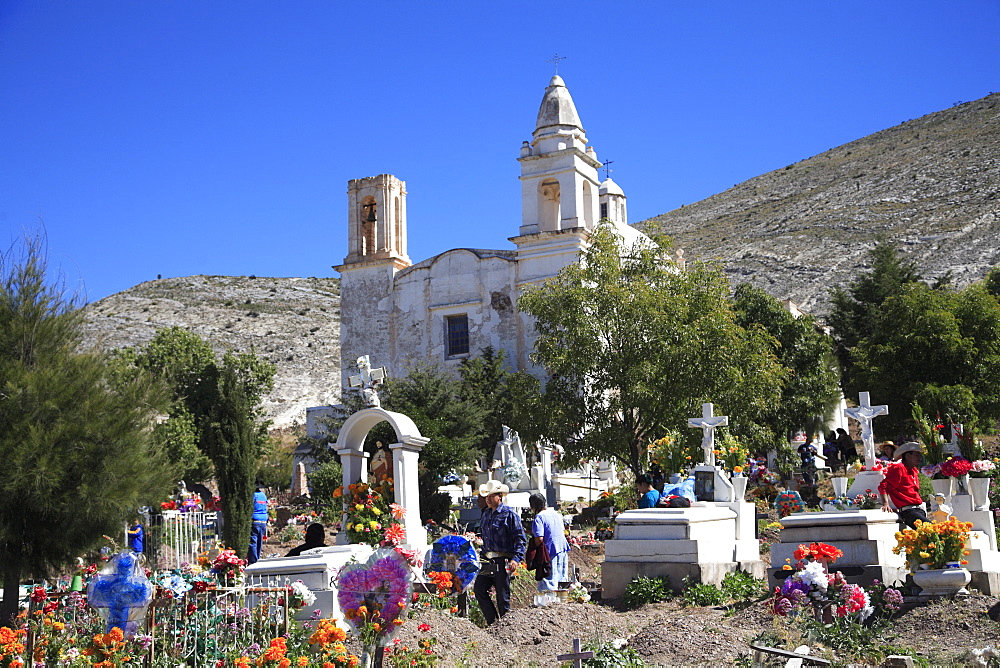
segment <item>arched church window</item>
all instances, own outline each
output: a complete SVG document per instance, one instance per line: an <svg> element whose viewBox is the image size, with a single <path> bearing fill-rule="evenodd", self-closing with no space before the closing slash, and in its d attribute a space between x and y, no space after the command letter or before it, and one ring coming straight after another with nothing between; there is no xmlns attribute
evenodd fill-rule
<svg viewBox="0 0 1000 668"><path fill-rule="evenodd" d="M403 253L402 246L401 213L400 210L400 200L397 195L394 199L394 231L393 248L399 253Z"/></svg>

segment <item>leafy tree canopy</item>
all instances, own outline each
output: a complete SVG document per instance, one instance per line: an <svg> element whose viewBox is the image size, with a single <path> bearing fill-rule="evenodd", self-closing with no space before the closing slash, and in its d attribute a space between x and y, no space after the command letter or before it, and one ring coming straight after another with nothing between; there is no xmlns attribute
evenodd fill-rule
<svg viewBox="0 0 1000 668"><path fill-rule="evenodd" d="M535 317L538 337L532 359L549 373L544 402L548 418L544 434L556 442L573 442L566 450L577 455L616 459L636 473L646 468L645 447L654 439L679 426L687 439L701 439L685 427L687 418L700 414L701 402L715 403L718 414L730 414L731 429L751 448L769 447L779 439L766 419L779 399L788 374L774 354L775 340L760 327L741 328L728 298L729 285L719 269L699 263L680 271L666 259L666 244L661 240L626 248L608 225L601 224L580 261L561 270L556 277L524 293L518 303L519 308Z"/></svg>

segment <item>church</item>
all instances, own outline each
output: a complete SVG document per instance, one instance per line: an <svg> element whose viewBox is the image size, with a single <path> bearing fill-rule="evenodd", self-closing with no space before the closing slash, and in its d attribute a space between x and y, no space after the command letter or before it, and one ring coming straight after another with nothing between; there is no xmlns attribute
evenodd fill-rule
<svg viewBox="0 0 1000 668"><path fill-rule="evenodd" d="M519 152L522 216L510 249L452 249L414 264L407 255L406 182L386 173L348 182L348 255L336 269L341 274L341 308L340 331L342 384L345 388L360 356L369 355L373 366L384 366L399 377L413 361L428 360L451 366L489 346L504 351L512 368L535 370L529 359L536 338L531 317L516 310L516 301L524 289L554 276L564 267L577 261L599 219L609 219L627 247L645 235L628 226L624 191L610 178L599 182L600 161L589 142L572 98L560 75L551 79L543 95L531 141L523 141Z"/></svg>

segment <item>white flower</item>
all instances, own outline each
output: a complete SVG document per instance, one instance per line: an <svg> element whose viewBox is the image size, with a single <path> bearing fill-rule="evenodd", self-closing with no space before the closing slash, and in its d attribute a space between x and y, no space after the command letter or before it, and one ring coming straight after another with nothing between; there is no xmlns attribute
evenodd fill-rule
<svg viewBox="0 0 1000 668"><path fill-rule="evenodd" d="M291 584L293 595L300 598L302 607L310 606L315 602L316 597L310 589L300 580Z"/></svg>
<svg viewBox="0 0 1000 668"><path fill-rule="evenodd" d="M623 648L628 644L626 639L622 638L617 638L610 642L611 646L616 650L619 650Z"/></svg>
<svg viewBox="0 0 1000 668"><path fill-rule="evenodd" d="M804 583L808 584L811 588L826 593L828 586L828 578L821 562L817 561L813 561L806 565L804 569L800 571L799 576Z"/></svg>

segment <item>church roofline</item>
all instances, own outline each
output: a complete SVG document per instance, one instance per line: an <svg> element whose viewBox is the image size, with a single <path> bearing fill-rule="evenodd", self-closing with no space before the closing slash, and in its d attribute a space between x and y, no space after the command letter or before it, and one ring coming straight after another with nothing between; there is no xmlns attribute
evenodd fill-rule
<svg viewBox="0 0 1000 668"><path fill-rule="evenodd" d="M428 268L444 256L450 253L461 251L470 252L480 259L496 258L511 262L516 261L516 250L481 249L465 248L456 248L447 250L408 267L397 274L397 277L411 272L411 271L423 268Z"/></svg>

